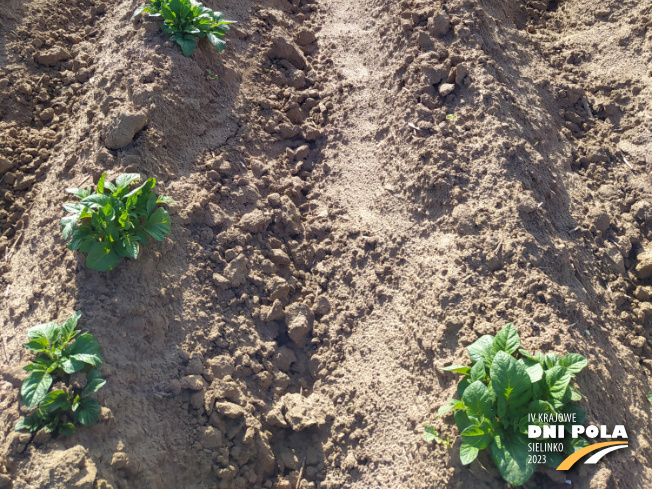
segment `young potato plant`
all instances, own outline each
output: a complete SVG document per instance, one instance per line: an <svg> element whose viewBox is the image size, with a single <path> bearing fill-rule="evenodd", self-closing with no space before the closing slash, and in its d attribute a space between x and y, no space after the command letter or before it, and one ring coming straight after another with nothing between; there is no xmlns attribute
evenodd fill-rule
<svg viewBox="0 0 652 489"><path fill-rule="evenodd" d="M137 258L140 251L140 245L146 246L149 237L162 242L166 235L171 233L171 224L168 212L157 204L175 202L167 197L157 196L153 190L157 180L151 178L141 185L133 188L140 179L140 174L123 174L117 177L114 183L106 182L106 172L98 182L96 190L93 194L90 187L65 189L82 201L64 204L64 209L69 215L61 219L62 232L64 240L69 241L68 249L88 253L86 264L89 268L100 271L111 271L119 262L120 257Z"/></svg>
<svg viewBox="0 0 652 489"><path fill-rule="evenodd" d="M153 17L162 17L164 22L162 28L165 33L171 36L171 39L179 44L185 57L189 57L195 51L197 39L206 37L216 50L221 53L226 45L224 38L229 29L229 25L236 22L225 20L222 12L215 12L194 0L151 0L148 5L138 8L133 15L134 17L142 13L146 13Z"/></svg>
<svg viewBox="0 0 652 489"><path fill-rule="evenodd" d="M452 411L462 439L460 450L461 461L465 466L475 460L480 450L489 449L492 458L504 479L515 487L528 481L538 464L528 462L529 452L527 443L537 441L528 439L528 424L547 425L538 421L540 413L550 415L575 414L575 424L584 424L585 412L571 402L582 400L578 389L571 385L572 380L587 364L586 358L578 354L571 353L561 357L553 353L532 355L520 347L520 339L514 325L510 322L496 336L484 335L467 348L472 362L471 366L453 365L442 369L463 375L457 390L460 399L452 399L439 409L438 417ZM563 441L565 453L570 454L587 444L584 439L566 437L558 441ZM556 467L563 461L563 453L548 452L545 458L547 464ZM426 424L426 439L436 439L434 428ZM536 415L536 421L528 421L528 414ZM570 433L570 422L565 429Z"/></svg>
<svg viewBox="0 0 652 489"><path fill-rule="evenodd" d="M15 430L35 432L43 428L48 433L72 436L76 430L74 421L84 426L90 426L96 423L100 412L100 407L97 401L90 396L101 388L106 383L97 369L102 363L99 344L89 333L80 334L76 327L82 312L77 312L60 326L53 322L36 326L28 330L29 341L23 345L27 349L37 353L32 363L23 368L30 373L23 383L21 390L21 397L26 407L35 410L17 423ZM71 375L79 372L86 374L86 384L83 388L68 384ZM50 390L55 383L62 388Z"/></svg>

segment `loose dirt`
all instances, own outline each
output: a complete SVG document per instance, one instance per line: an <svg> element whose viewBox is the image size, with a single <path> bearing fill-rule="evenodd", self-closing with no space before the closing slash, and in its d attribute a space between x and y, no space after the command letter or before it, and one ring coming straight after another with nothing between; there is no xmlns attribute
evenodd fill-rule
<svg viewBox="0 0 652 489"><path fill-rule="evenodd" d="M434 420L439 405L455 393L456 377L436 367L467 361L465 346L513 321L527 350L585 354L590 366L577 378L589 424L625 424L631 447L608 456L597 466L582 465L565 474L541 467L527 487L600 487L644 488L652 485L650 420L652 295L652 146L650 1L455 1L317 0L205 1L238 22L220 56L205 42L187 59L150 18L129 19L140 2L13 0L0 6L0 301L0 488L356 488L507 487L486 454L466 468L459 463L457 429L448 418ZM81 308L82 324L102 344L107 385L96 396L103 407L100 423L67 439L13 432L13 425L26 411L18 399L28 355L22 346L29 326L52 320L61 321ZM158 193L172 197L173 235L107 274L85 269L83 257L67 250L58 229L67 187L92 184L106 171L112 176L128 171L158 178ZM451 446L424 443L422 423L431 421Z"/></svg>

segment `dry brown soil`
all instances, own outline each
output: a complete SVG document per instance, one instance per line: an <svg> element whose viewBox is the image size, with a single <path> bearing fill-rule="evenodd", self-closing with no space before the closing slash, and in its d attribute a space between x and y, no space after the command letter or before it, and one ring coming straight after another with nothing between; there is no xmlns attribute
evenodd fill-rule
<svg viewBox="0 0 652 489"><path fill-rule="evenodd" d="M652 388L652 176L652 0L393 0L206 0L207 5L238 21L221 56L203 41L189 59L161 33L158 21L130 16L141 0L2 0L0 20L0 489L111 488L506 488L486 454L466 468L459 463L457 430L448 419L434 420L437 408L455 392L455 376L436 367L467 361L466 345L513 320L527 349L585 354L590 366L577 378L589 424L625 424L631 446L608 456L597 466L581 465L566 474L541 467L527 487L652 488L651 407L645 396ZM81 308L82 326L100 341L104 354L101 422L69 439L13 432L13 427L25 410L18 400L28 354L21 346L31 325L65 318ZM106 171L112 176L131 170L158 179L158 193L174 197L172 236L107 274L86 269L83 257L66 249L59 228L66 187L89 184ZM422 422L432 422L451 446L424 443ZM109 129L136 112L148 122L115 135Z"/></svg>

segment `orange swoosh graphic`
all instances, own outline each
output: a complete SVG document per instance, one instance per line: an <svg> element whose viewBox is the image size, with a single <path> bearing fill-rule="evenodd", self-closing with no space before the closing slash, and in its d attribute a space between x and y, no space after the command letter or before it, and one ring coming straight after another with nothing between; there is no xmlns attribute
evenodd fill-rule
<svg viewBox="0 0 652 489"><path fill-rule="evenodd" d="M600 449L606 447L616 445L626 445L629 443L625 441L626 442L606 442L594 444L590 445L579 450L574 453L568 457L558 466L556 470L569 470L579 459L592 452Z"/></svg>

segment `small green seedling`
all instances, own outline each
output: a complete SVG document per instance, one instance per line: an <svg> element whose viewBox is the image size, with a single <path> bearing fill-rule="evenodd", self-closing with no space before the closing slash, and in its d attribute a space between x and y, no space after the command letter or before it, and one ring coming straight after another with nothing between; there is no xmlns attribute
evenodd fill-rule
<svg viewBox="0 0 652 489"><path fill-rule="evenodd" d="M206 72L207 74L206 76L207 80L212 80L217 81L219 80L219 76L217 75L213 75L212 70L208 68L206 68Z"/></svg>
<svg viewBox="0 0 652 489"><path fill-rule="evenodd" d="M120 257L137 258L140 251L140 245L146 246L149 237L162 242L166 235L171 233L171 226L169 214L165 209L156 205L175 202L170 198L156 195L153 190L157 179L151 178L141 185L135 188L135 183L140 181L140 174L123 174L117 177L114 183L106 182L106 172L98 182L96 191L92 193L90 187L65 189L82 201L64 204L64 209L69 215L61 219L62 232L64 240L69 241L68 249L88 253L86 264L89 268L100 271L111 271L119 262Z"/></svg>
<svg viewBox="0 0 652 489"><path fill-rule="evenodd" d="M164 22L161 30L170 35L172 40L179 44L184 55L188 57L195 51L197 39L206 37L216 50L221 53L226 45L224 38L229 29L229 25L236 22L225 20L222 12L215 12L194 0L151 0L148 5L138 8L133 15L133 17L145 12L152 17L162 17Z"/></svg>
<svg viewBox="0 0 652 489"><path fill-rule="evenodd" d="M97 422L100 412L100 407L97 401L90 396L99 390L106 383L97 369L102 363L99 344L90 333L81 333L75 328L82 313L78 311L61 325L52 322L33 327L28 330L29 341L23 345L27 349L37 353L32 363L23 368L30 373L23 383L21 390L21 397L26 407L35 410L17 423L15 430L35 432L43 428L48 433L72 436L76 431L75 422L84 426L91 426ZM70 375L83 372L86 376L85 386L70 385ZM50 391L55 382L60 388Z"/></svg>
<svg viewBox="0 0 652 489"><path fill-rule="evenodd" d="M647 397L647 399L651 404L652 402L652 392L649 392L646 397Z"/></svg>
<svg viewBox="0 0 652 489"><path fill-rule="evenodd" d="M442 369L464 375L457 388L460 399L452 399L438 411L438 417L452 411L461 435L460 457L463 464L469 464L476 459L480 450L489 449L493 460L505 480L513 486L519 486L528 481L536 468L537 463L529 463L528 428L529 424L548 425L539 421L539 414L555 415L562 414L575 414L575 424L584 424L585 412L571 402L582 398L577 388L571 385L572 380L587 364L587 360L579 354L571 353L561 357L553 353L532 355L520 347L520 339L514 325L510 322L496 336L484 335L467 348L472 362L471 366L453 365ZM584 439L565 437L563 443L564 452L570 454L588 444ZM545 462L555 468L563 461L563 453L546 452ZM426 437L431 440L441 440L432 427L426 425ZM535 419L529 420L527 415L536 415ZM567 431L571 429L568 422Z"/></svg>
<svg viewBox="0 0 652 489"><path fill-rule="evenodd" d="M446 445L450 445L450 437L445 440L441 438L435 428L431 424L424 423L424 441L429 442L435 441L442 444Z"/></svg>
<svg viewBox="0 0 652 489"><path fill-rule="evenodd" d="M450 114L446 116L446 119L449 120L456 120L457 118L457 116L452 114Z"/></svg>

